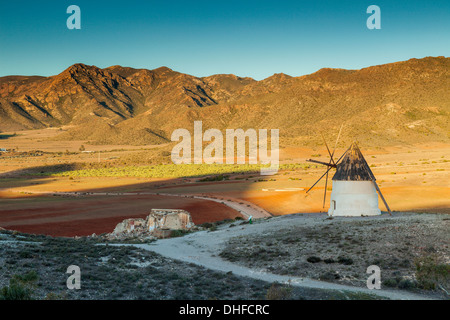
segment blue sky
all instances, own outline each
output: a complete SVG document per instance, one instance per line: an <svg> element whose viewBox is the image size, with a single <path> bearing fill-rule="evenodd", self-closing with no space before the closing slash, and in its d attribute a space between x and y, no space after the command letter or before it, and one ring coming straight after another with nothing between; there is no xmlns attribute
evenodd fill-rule
<svg viewBox="0 0 450 320"><path fill-rule="evenodd" d="M227 0L191 1L105 1L101 0L91 1L74 0L68 1L17 1L0 1L0 76L11 75L51 75L58 74L72 64L79 62L104 68L113 65L152 69L162 66L197 76L204 76L221 73L231 73L241 76L249 76L259 80L280 72L295 76L312 73L323 67L357 69L373 65L429 56L450 56L450 0L420 1L380 1L376 0L304 1ZM71 3L81 7L81 30L69 30L66 26L67 15L66 10ZM381 8L381 30L370 30L366 27L367 7L374 4Z"/></svg>

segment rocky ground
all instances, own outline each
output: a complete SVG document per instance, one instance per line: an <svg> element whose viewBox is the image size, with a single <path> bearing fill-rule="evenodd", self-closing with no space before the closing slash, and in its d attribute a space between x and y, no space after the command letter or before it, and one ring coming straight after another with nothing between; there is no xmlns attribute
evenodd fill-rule
<svg viewBox="0 0 450 320"><path fill-rule="evenodd" d="M46 236L27 235L0 229L0 299L49 299L90 300L94 299L121 300L133 299L158 300L184 299L195 300L283 299L374 299L371 295L358 294L306 288L298 288L239 276L229 272L214 271L191 263L187 263L164 257L159 254L128 245L120 246L111 246L92 238L54 238ZM67 290L67 280L70 274L66 273L69 265L78 265L81 271L81 290Z"/></svg>
<svg viewBox="0 0 450 320"><path fill-rule="evenodd" d="M290 223L274 229L267 228L265 232L237 236L230 239L220 255L225 260L252 268L276 274L296 276L356 286L365 287L368 276L367 269L372 264L381 268L382 287L405 289L418 292L424 289L432 289L445 295L445 291L449 292L450 280L450 234L450 216L441 214L395 213L393 217L386 215L374 217L354 218L343 217L329 218L325 215L311 214L296 214L289 217ZM421 272L417 271L422 266Z"/></svg>
<svg viewBox="0 0 450 320"><path fill-rule="evenodd" d="M134 243L130 239L123 243L111 243L100 237L60 238L23 234L0 229L0 299L6 295L15 283L20 285L28 298L41 299L294 299L378 299L384 297L395 299L448 299L450 273L449 262L450 251L449 216L445 214L394 213L393 217L386 215L374 217L330 218L325 214L296 214L278 217L258 219L251 224L247 221L238 220L212 224L199 231L181 234L174 238ZM369 265L378 265L381 270L382 291L367 290L366 281L369 276L366 271ZM68 265L77 265L81 268L82 286L81 290L67 290L66 282L70 274L66 273Z"/></svg>
<svg viewBox="0 0 450 320"><path fill-rule="evenodd" d="M0 288L8 286L10 279L25 279L23 285L30 288L31 298L38 299L212 299L249 299L264 298L270 284L250 279L243 279L230 274L216 272L200 267L165 258L157 254L129 246L115 247L97 243L94 239L84 238L78 239L31 236L3 231L0 235ZM66 273L68 265L78 265L81 270L81 290L68 290L66 284L67 279L70 275Z"/></svg>

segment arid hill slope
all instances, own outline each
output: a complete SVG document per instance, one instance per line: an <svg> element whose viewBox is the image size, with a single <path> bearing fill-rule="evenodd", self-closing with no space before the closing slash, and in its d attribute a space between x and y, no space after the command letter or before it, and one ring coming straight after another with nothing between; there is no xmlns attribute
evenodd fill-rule
<svg viewBox="0 0 450 320"><path fill-rule="evenodd" d="M440 57L428 57L365 68L360 70L349 70L325 68L307 76L293 77L283 74L276 74L261 81L229 75L215 75L201 78L177 72L165 67L151 70L114 66L103 69L82 64L75 64L56 76L44 77L9 76L0 78L0 131L11 131L35 128L69 126L58 139L83 139L102 144L155 144L169 141L172 131L177 128L193 129L193 120L203 120L204 128L255 128L280 129L281 140L316 144L319 130L329 137L336 134L342 122L346 125L343 135L344 142L356 139L368 145L407 143L435 141L449 142L450 88L450 58Z"/></svg>

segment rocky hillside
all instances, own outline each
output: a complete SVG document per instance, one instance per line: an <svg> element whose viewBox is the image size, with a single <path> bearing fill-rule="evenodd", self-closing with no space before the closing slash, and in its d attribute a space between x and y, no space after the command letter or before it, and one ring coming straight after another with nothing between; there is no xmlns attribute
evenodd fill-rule
<svg viewBox="0 0 450 320"><path fill-rule="evenodd" d="M59 139L81 139L102 144L156 144L169 141L171 133L176 128L193 129L193 120L203 120L204 128L279 128L282 140L317 144L320 130L329 138L336 134L341 124L345 123L343 142L355 139L369 145L390 144L449 140L450 90L450 58L438 57L429 57L354 70L324 68L310 75L295 78L284 74L276 74L261 81L229 75L215 75L201 78L177 72L165 67L151 70L114 66L104 69L77 63L58 75L50 77L9 76L0 78L0 130L4 131L63 126L68 129L63 131Z"/></svg>

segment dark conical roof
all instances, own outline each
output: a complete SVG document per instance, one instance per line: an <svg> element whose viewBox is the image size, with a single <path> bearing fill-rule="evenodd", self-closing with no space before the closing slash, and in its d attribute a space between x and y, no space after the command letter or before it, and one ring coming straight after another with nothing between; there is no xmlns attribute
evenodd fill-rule
<svg viewBox="0 0 450 320"><path fill-rule="evenodd" d="M338 163L335 174L331 180L352 181L367 181L376 180L370 168L364 158L356 143L353 143L346 153L342 161Z"/></svg>

